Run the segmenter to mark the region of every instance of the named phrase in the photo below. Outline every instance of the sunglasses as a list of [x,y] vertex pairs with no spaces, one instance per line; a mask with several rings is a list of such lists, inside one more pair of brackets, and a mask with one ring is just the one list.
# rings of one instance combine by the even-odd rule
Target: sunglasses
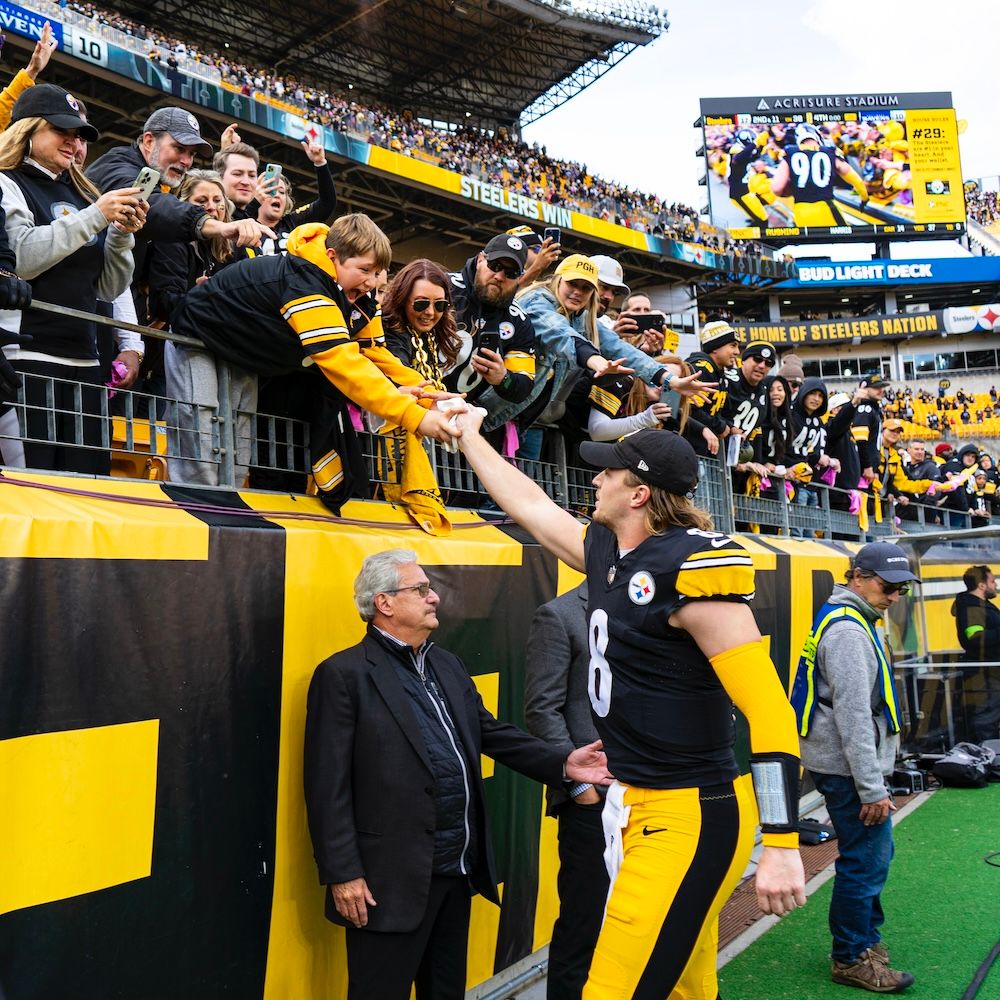
[[427,311],[431,306],[437,314],[442,314],[449,308],[449,303],[446,299],[432,300],[425,298],[417,298],[410,303],[413,311],[420,313]]
[[509,279],[516,279],[520,277],[522,272],[517,265],[511,264],[506,264],[501,261],[487,261],[486,265],[491,272],[496,273],[503,272],[504,276]]
[[901,583],[897,584],[889,583],[878,577],[879,585],[885,595],[890,596],[897,593],[901,596],[907,596],[910,592],[910,587],[909,583]]
[[421,584],[384,591],[385,594],[396,594],[409,591],[415,591],[420,598],[426,598],[429,594],[432,588],[430,582],[421,583]]

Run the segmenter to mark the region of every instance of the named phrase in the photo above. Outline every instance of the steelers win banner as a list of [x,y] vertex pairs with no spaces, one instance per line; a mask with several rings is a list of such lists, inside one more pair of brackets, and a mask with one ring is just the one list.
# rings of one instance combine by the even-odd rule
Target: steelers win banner
[[[178,997],[343,998],[346,988],[343,932],[326,921],[306,824],[302,787],[302,753],[306,690],[316,664],[364,635],[352,598],[353,579],[365,555],[393,547],[413,547],[443,600],[437,642],[462,656],[488,707],[503,719],[523,723],[524,646],[535,608],[580,579],[514,530],[507,532],[455,511],[456,531],[446,540],[407,530],[405,517],[383,504],[353,503],[344,512],[357,522],[332,524],[316,499],[212,492],[123,480],[104,482],[4,473],[0,477],[0,593],[5,614],[0,663],[0,994],[6,1000],[174,1000]],[[555,823],[542,816],[542,788],[484,759],[483,767],[501,881],[502,909],[474,898],[468,985],[480,983],[548,941],[555,909]],[[743,539],[758,571],[755,612],[784,682],[814,612],[847,562],[847,548],[758,537]]]

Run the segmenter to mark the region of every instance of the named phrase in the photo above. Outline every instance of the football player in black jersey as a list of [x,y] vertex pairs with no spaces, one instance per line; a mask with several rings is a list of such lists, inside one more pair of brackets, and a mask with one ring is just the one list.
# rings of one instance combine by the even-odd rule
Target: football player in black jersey
[[813,124],[803,123],[796,127],[795,134],[796,145],[786,147],[786,155],[774,172],[771,185],[775,195],[792,195],[795,226],[843,226],[849,224],[834,199],[834,180],[836,175],[854,189],[862,206],[868,201],[869,194],[863,181],[837,147],[825,145],[821,133]]
[[[483,412],[472,410],[459,416],[461,449],[495,502],[555,555],[587,576],[591,705],[615,781],[609,792],[604,821],[613,886],[583,999],[684,997],[688,1000],[716,1000],[717,914],[745,871],[759,814],[765,846],[757,870],[757,898],[763,911],[781,915],[805,903],[803,868],[797,849],[798,751],[794,715],[749,608],[754,589],[752,559],[734,540],[712,530],[710,520],[690,499],[698,474],[698,458],[685,440],[666,430],[644,429],[614,443],[584,442],[581,457],[604,470],[595,477],[597,503],[585,538],[576,519],[553,503],[538,486],[493,451],[477,431]],[[757,802],[739,773],[734,751],[733,702],[750,722],[752,780]]]

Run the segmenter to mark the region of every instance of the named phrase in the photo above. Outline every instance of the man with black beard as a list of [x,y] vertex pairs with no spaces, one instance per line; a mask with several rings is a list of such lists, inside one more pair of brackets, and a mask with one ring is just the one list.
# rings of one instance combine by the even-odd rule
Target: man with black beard
[[491,413],[503,403],[519,403],[527,399],[532,389],[535,371],[535,336],[530,318],[512,301],[527,261],[528,249],[520,237],[502,234],[491,239],[482,251],[467,261],[462,271],[450,274],[456,322],[462,345],[454,367],[444,375],[445,387],[450,391],[466,393],[467,401],[475,400]]

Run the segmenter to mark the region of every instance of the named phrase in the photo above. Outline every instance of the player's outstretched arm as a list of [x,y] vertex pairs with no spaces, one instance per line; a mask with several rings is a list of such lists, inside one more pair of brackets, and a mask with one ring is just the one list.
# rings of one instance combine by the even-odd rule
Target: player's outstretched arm
[[535,537],[539,543],[572,568],[584,571],[583,527],[571,514],[559,507],[530,479],[495,451],[479,432],[485,411],[474,407],[458,416],[457,422],[461,432],[459,447],[484,487],[500,508]]

